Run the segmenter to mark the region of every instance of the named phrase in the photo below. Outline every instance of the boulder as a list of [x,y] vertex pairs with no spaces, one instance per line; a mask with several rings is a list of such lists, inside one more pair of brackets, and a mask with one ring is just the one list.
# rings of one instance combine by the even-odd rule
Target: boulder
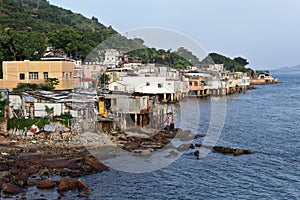
[[200,154],[199,150],[196,150],[194,153],[194,155],[198,158],[196,159],[200,159]]
[[128,151],[131,151],[137,149],[140,145],[138,143],[134,142],[126,142],[128,143],[124,144],[124,149]]
[[51,189],[55,187],[55,182],[51,180],[41,180],[37,181],[37,185],[36,183],[37,188],[42,189]]
[[76,190],[77,188],[77,186],[78,180],[67,178],[61,178],[58,182],[58,187],[57,189],[59,192],[63,192],[71,190]]
[[86,194],[91,194],[91,193],[90,189],[86,186],[86,184],[81,181],[75,180],[76,179],[66,178],[61,178],[58,182],[58,186],[57,190],[60,192],[63,192],[71,190],[80,190],[78,191],[84,190]]
[[15,194],[22,193],[26,191],[25,189],[21,188],[18,186],[13,184],[7,183],[3,183],[1,187],[2,187],[3,192],[11,194]]
[[79,190],[84,190],[86,194],[91,194],[91,191],[90,190],[84,182],[80,181],[78,181],[77,185]]
[[23,170],[21,170],[21,172],[20,170],[16,176],[15,175],[14,183],[19,186],[23,186],[27,185],[27,181],[29,176],[27,171]]
[[194,139],[202,138],[206,136],[205,134],[198,134],[194,136]]
[[83,160],[83,164],[86,165],[90,166],[92,169],[98,172],[107,171],[109,170],[109,168],[94,157],[84,157]]
[[202,147],[202,144],[198,143],[197,144],[196,142],[195,147]]
[[249,150],[237,149],[235,149],[233,153],[234,156],[238,156],[244,154],[253,154],[255,153]]

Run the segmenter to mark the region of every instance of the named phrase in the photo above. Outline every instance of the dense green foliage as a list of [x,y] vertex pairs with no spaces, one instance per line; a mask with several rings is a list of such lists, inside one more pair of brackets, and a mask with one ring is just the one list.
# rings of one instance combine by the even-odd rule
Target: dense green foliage
[[21,130],[25,128],[26,127],[28,129],[34,124],[40,128],[41,130],[45,125],[50,123],[50,121],[49,119],[41,118],[32,118],[27,119],[23,118],[20,119],[16,118],[11,118],[13,119],[8,119],[7,124],[7,128],[8,130],[16,128]]
[[54,90],[55,88],[55,86],[59,85],[59,79],[57,78],[47,78],[45,81],[45,83],[51,86],[51,90]]
[[17,87],[15,88],[13,88],[12,94],[19,95],[21,95],[22,92],[29,91],[36,91],[41,90],[48,91],[52,91],[54,88],[51,84],[47,83],[42,84],[28,83],[18,83]]
[[79,31],[91,31],[95,32],[100,31],[106,31],[110,35],[111,32],[116,32],[110,27],[106,27],[102,24],[99,23],[97,18],[93,17],[92,19],[89,19],[80,14],[75,14],[71,11],[52,5],[50,5],[48,1],[44,0],[0,0],[1,24],[1,28],[9,27],[18,30],[24,30],[29,29],[40,32],[49,32],[60,29],[71,27]]
[[250,72],[253,70],[245,67],[249,64],[247,60],[243,58],[239,57],[232,59],[228,57],[215,53],[210,53],[206,58],[201,61],[200,65],[203,67],[208,67],[209,64],[224,64],[225,69],[234,72],[238,72],[236,71],[243,72]]
[[145,49],[140,49],[132,51],[129,54],[130,56],[135,57],[141,58],[142,62],[145,63],[156,63],[172,67],[178,69],[191,65],[192,64],[183,57],[177,53],[170,50],[167,51],[162,49],[157,50],[154,48],[143,48]]
[[66,127],[70,127],[72,125],[71,123],[71,119],[73,118],[70,112],[65,112],[65,113],[59,116],[54,116],[53,121],[55,122],[59,122]]
[[53,119],[45,118],[31,118],[27,119],[23,118],[20,119],[16,118],[8,119],[7,123],[8,129],[8,130],[11,129],[15,128],[20,129],[20,130],[25,128],[26,127],[28,129],[34,124],[40,128],[41,130],[46,124],[50,124],[54,122],[59,122],[65,126],[68,127],[71,125],[71,121],[72,117],[70,113],[68,112],[66,113],[65,113],[60,116],[54,116],[54,118]]
[[[84,59],[91,50],[108,37],[116,33],[117,32],[110,27],[105,27],[103,24],[99,23],[97,18],[88,19],[80,14],[75,14],[70,11],[50,4],[45,0],[0,0],[0,66],[3,60],[39,60],[44,53],[46,46],[51,46],[60,51],[65,53],[70,57]],[[2,77],[2,69],[1,71],[0,77]]]
[[109,84],[107,83],[111,80],[110,79],[109,75],[105,74],[101,74],[99,77],[99,83],[101,87],[106,84]]
[[[98,22],[97,18],[93,17],[89,19],[80,14],[72,13],[74,12],[49,4],[48,0],[0,0],[0,67],[3,60],[38,60],[44,55],[46,47],[53,47],[54,53],[63,54],[75,59],[81,59],[85,61],[103,61],[104,50],[108,48],[112,48],[129,55],[133,57],[139,57],[144,63],[153,62],[173,67],[179,69],[192,65],[199,66],[199,59],[186,49],[182,47],[175,51],[150,48],[145,47],[143,39],[129,39],[117,33],[111,26],[107,27]],[[224,63],[227,70],[244,71],[250,71],[244,67],[249,63],[245,59],[238,57],[233,60],[218,54],[213,53],[209,55],[215,63]],[[206,65],[212,63],[210,58],[206,58],[200,63]],[[2,78],[2,70],[0,69],[0,78]]]

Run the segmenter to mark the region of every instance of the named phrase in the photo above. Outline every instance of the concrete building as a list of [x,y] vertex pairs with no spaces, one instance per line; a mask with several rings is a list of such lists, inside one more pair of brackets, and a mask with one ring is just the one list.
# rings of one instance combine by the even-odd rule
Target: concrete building
[[114,68],[118,66],[120,62],[119,55],[120,57],[120,53],[116,50],[112,49],[108,49],[107,51],[106,49],[105,56],[103,64],[109,68]]
[[10,90],[14,88],[20,83],[31,83],[40,84],[44,83],[49,78],[58,78],[60,84],[55,87],[55,90],[74,90],[74,80],[73,76],[74,72],[74,62],[68,61],[24,61],[3,61],[3,79],[0,79],[0,88],[6,88]]
[[223,71],[224,69],[224,64],[213,64],[209,65],[209,66],[208,70],[211,71],[209,70],[216,71]]
[[148,95],[154,95],[158,96],[160,100],[167,101],[175,101],[185,96],[188,92],[188,80],[186,79],[182,80],[167,79],[164,77],[157,77],[138,76],[134,77],[123,77],[118,81],[112,82],[109,86],[109,90],[114,91],[119,91],[129,93],[138,93]]
[[202,76],[195,77],[193,76],[194,77],[189,77],[189,96],[204,97],[210,96],[209,95],[209,88],[206,82]]

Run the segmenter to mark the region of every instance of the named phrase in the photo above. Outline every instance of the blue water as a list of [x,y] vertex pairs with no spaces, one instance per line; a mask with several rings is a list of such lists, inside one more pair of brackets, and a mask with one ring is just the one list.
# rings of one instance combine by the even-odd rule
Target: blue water
[[[219,145],[248,149],[256,152],[255,154],[238,156],[226,155],[211,152],[208,156],[200,160],[196,160],[191,151],[187,151],[177,160],[170,165],[158,171],[139,174],[126,173],[112,169],[108,172],[92,175],[82,178],[92,190],[92,195],[87,199],[296,199],[300,200],[300,141],[299,137],[300,123],[300,74],[292,75],[276,75],[283,83],[279,84],[258,86],[257,90],[231,96],[226,99],[227,105],[225,123],[220,137],[217,143]],[[195,120],[192,115],[188,120],[192,123],[200,123],[198,133],[205,133],[209,127],[211,105],[209,100],[191,100],[186,103],[194,103],[201,111],[201,118]],[[76,195],[70,192],[63,199],[76,199]]]

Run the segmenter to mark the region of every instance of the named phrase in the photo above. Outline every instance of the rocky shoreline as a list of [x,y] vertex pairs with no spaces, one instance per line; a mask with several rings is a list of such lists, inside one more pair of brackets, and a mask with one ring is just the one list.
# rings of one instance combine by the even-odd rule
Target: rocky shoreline
[[[11,145],[9,139],[1,135],[0,153],[0,179],[1,193],[0,197],[13,196],[17,194],[26,192],[27,186],[35,186],[39,189],[51,189],[56,188],[58,193],[63,196],[65,191],[74,190],[78,190],[78,195],[81,196],[90,195],[90,190],[83,182],[76,179],[78,177],[109,170],[109,168],[92,156],[83,145],[65,145],[61,144],[57,145],[51,144],[27,144],[18,142],[18,145]],[[50,179],[55,176],[61,176],[60,180],[56,181]],[[23,195],[20,199],[26,199]]]
[[[59,195],[59,199],[63,196],[65,192],[71,190],[78,191],[78,197],[83,197],[88,196],[91,192],[87,185],[76,178],[105,171],[109,171],[109,167],[106,166],[97,159],[88,151],[89,147],[92,149],[99,147],[114,145],[128,152],[139,154],[147,154],[162,149],[168,145],[182,152],[192,148],[197,159],[201,158],[198,148],[211,148],[215,153],[231,154],[235,156],[246,154],[254,154],[249,150],[237,149],[228,147],[214,146],[206,146],[199,143],[193,144],[183,144],[175,148],[171,143],[171,139],[175,138],[187,142],[206,136],[202,134],[194,135],[190,135],[190,131],[177,128],[170,130],[170,126],[164,129],[154,134],[147,134],[140,131],[137,135],[137,130],[133,130],[126,132],[128,133],[115,131],[105,134],[107,143],[98,143],[100,142],[96,135],[89,135],[89,137],[83,137],[84,144],[79,140],[74,138],[68,142],[56,139],[55,141],[50,142],[41,136],[38,141],[36,140],[12,140],[8,134],[0,134],[0,185],[1,192],[0,197],[13,196],[17,194],[21,195],[20,199],[26,199],[24,195],[29,186],[35,186],[39,189],[56,189]],[[51,178],[58,175],[60,179],[55,181]],[[92,143],[86,144],[90,140],[96,142],[96,144]]]

